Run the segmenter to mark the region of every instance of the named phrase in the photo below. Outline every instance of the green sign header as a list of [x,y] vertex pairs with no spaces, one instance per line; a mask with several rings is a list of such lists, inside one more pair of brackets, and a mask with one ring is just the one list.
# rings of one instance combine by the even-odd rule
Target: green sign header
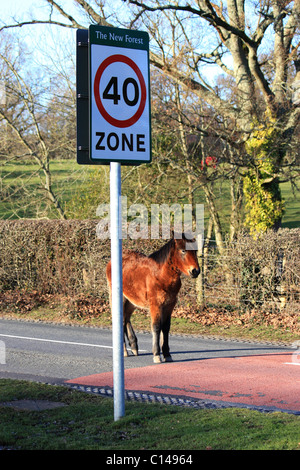
[[120,47],[136,49],[143,50],[149,50],[149,37],[147,33],[142,31],[130,30],[118,28],[106,27],[98,25],[91,25],[89,28],[89,36],[90,44],[96,44],[100,45]]

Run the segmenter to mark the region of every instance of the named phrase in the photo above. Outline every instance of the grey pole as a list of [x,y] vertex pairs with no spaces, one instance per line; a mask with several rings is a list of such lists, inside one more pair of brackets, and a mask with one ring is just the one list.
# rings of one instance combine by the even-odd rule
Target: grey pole
[[111,248],[112,290],[111,294],[112,320],[113,352],[113,378],[114,400],[114,420],[116,421],[123,417],[125,413],[124,365],[123,340],[123,300],[122,277],[122,252],[121,197],[121,164],[118,162],[110,162],[110,212]]

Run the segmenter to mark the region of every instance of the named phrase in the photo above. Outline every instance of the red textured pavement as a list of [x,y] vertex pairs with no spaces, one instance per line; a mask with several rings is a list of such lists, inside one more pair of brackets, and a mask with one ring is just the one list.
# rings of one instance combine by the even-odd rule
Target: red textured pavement
[[[274,407],[285,410],[300,411],[300,365],[299,356],[295,356],[295,352],[288,353],[259,355],[255,356],[206,359],[188,362],[181,362],[165,363],[144,367],[125,370],[125,390],[130,391],[140,391],[164,395],[186,397],[212,401],[238,403],[261,407]],[[77,378],[65,382],[102,387],[113,387],[113,373],[109,372]]]

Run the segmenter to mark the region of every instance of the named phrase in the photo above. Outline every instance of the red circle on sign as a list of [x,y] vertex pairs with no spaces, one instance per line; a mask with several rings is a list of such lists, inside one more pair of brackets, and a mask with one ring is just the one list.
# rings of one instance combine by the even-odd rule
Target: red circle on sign
[[[111,56],[104,60],[99,67],[96,73],[94,83],[94,94],[97,107],[100,113],[104,118],[107,122],[116,127],[122,128],[129,127],[136,123],[141,116],[144,110],[146,101],[146,88],[144,79],[142,74],[140,70],[136,64],[132,60],[126,56],[119,54]],[[141,89],[141,99],[140,104],[135,114],[131,118],[124,120],[119,120],[112,117],[105,109],[101,100],[99,87],[102,74],[107,67],[114,62],[122,62],[130,66],[134,71],[138,77]]]

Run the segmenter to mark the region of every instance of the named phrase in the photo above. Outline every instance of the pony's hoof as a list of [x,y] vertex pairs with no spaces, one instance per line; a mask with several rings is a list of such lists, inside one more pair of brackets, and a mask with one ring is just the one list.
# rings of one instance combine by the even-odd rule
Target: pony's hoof
[[133,355],[138,356],[138,349],[131,349],[131,350],[133,354]]
[[154,356],[153,357],[153,362],[156,363],[161,363],[161,360],[160,355],[156,355]]
[[164,362],[173,362],[172,356],[170,355],[168,356],[164,356]]
[[125,348],[124,351],[124,357],[128,357],[128,352]]

